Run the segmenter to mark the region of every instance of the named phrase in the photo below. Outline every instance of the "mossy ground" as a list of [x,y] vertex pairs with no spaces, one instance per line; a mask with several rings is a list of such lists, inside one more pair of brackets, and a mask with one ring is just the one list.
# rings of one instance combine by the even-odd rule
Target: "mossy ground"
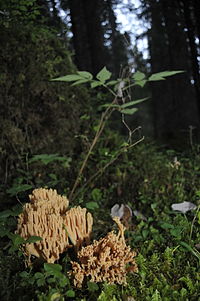
[[[106,300],[171,300],[198,300],[200,292],[200,278],[199,269],[200,255],[199,251],[200,231],[199,199],[200,195],[200,155],[197,148],[186,153],[159,149],[152,144],[143,143],[121,157],[115,166],[113,166],[103,174],[97,184],[93,183],[90,188],[79,196],[72,206],[79,204],[88,207],[94,217],[94,225],[93,238],[98,239],[114,228],[110,213],[111,207],[115,204],[128,204],[134,212],[136,210],[142,214],[138,216],[133,215],[130,225],[126,232],[127,243],[137,252],[138,273],[127,275],[127,286],[100,284],[86,283],[82,289],[77,290],[67,275],[67,271],[70,267],[69,258],[72,254],[64,254],[54,268],[40,265],[32,269],[25,267],[23,256],[17,247],[17,243],[8,239],[5,233],[15,229],[17,210],[19,206],[11,211],[5,211],[1,215],[1,233],[3,237],[2,242],[0,267],[1,287],[1,300],[12,300],[14,295],[16,300]],[[197,209],[184,213],[172,211],[171,204],[189,201],[197,205]],[[101,154],[95,155],[88,166],[88,172],[92,170],[94,162],[98,160],[99,164],[106,160],[109,148],[105,151],[102,146]],[[180,163],[177,167],[173,164],[175,156]]]

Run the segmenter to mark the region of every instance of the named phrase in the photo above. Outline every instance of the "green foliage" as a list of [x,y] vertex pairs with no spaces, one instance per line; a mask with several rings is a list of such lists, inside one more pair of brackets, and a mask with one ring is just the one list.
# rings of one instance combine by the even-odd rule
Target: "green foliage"
[[[70,162],[67,158],[71,157],[75,148],[81,151],[80,140],[75,137],[80,130],[84,133],[90,123],[78,117],[91,111],[88,107],[89,97],[87,90],[82,87],[66,87],[63,83],[56,84],[48,80],[62,73],[71,73],[76,71],[72,62],[67,40],[62,38],[58,38],[57,33],[54,29],[46,26],[43,16],[40,16],[40,8],[35,0],[2,1],[0,27],[0,40],[1,44],[0,55],[2,59],[0,81],[1,88],[0,97],[1,114],[0,123],[1,130],[0,137],[0,176],[2,180],[0,186],[0,197],[2,209],[9,200],[5,200],[5,193],[7,189],[10,196],[19,195],[23,197],[29,189],[31,189],[41,182],[45,182],[44,178],[52,178],[47,181],[53,183],[54,187],[59,184],[59,177],[63,173],[59,169],[57,173],[49,171],[50,167],[58,160],[68,168]],[[38,172],[26,169],[29,164],[33,167],[39,166],[39,162],[49,164],[45,171],[45,166]],[[32,158],[33,162],[28,162],[28,158]],[[66,158],[61,162],[61,157]]]
[[[95,218],[93,234],[93,238],[97,239],[109,231],[112,224],[109,214],[111,206],[117,202],[129,204],[133,211],[138,210],[141,214],[133,215],[131,227],[126,231],[127,242],[137,253],[138,274],[128,274],[127,286],[101,284],[95,284],[88,281],[81,289],[75,288],[67,273],[70,269],[70,254],[66,254],[55,264],[46,264],[38,267],[36,272],[30,268],[20,267],[11,278],[1,280],[4,286],[2,292],[5,296],[8,286],[12,292],[14,288],[12,283],[16,283],[13,277],[17,279],[17,297],[25,293],[29,295],[27,299],[34,298],[41,300],[66,300],[70,297],[74,300],[98,300],[102,301],[113,300],[127,300],[131,298],[138,300],[162,300],[167,301],[184,300],[198,300],[200,279],[198,274],[199,264],[199,251],[198,246],[200,237],[199,226],[199,165],[200,157],[198,153],[192,152],[183,154],[170,150],[159,151],[155,145],[149,144],[142,144],[120,157],[116,166],[111,166],[91,189],[83,192],[81,206],[87,206]],[[88,169],[92,169],[106,160],[110,160],[111,148],[118,142],[110,135],[111,142],[107,140],[107,133],[104,138],[100,142],[101,148],[92,155],[92,159],[88,165]],[[4,231],[8,227],[8,232],[3,234],[4,238],[15,228],[16,224],[10,223],[9,219],[14,219],[20,208],[6,210],[0,214],[0,219],[4,225]],[[172,210],[171,206],[174,202],[178,203],[188,199],[197,205],[196,209],[183,214]],[[7,245],[7,250],[15,245],[15,250],[5,256],[21,256],[18,250],[25,242],[14,234],[11,238],[12,244]],[[5,260],[0,267],[2,271],[5,263],[9,273],[12,269]],[[63,161],[53,161],[48,164],[59,164]]]

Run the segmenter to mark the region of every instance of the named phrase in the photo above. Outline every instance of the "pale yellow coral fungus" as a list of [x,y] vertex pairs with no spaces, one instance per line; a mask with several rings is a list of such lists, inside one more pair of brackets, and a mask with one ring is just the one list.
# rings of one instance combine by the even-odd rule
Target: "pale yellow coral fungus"
[[65,224],[67,231],[68,234],[71,241],[76,247],[77,251],[81,245],[82,247],[82,245],[84,241],[87,245],[89,242],[92,229],[93,220],[92,215],[88,212],[87,214],[86,208],[81,208],[79,205],[78,207],[72,208],[68,211],[67,211],[64,220],[65,218]]
[[37,257],[41,258],[49,263],[54,263],[59,257],[70,245],[68,238],[70,237],[70,241],[79,248],[84,241],[88,242],[92,228],[93,219],[90,213],[86,213],[86,209],[82,209],[81,207],[71,209],[67,211],[69,202],[65,196],[58,195],[56,190],[39,188],[41,189],[35,189],[29,197],[31,202],[24,205],[23,211],[18,220],[17,233],[25,239],[27,239],[31,236],[39,236],[43,240],[35,243],[26,244],[24,247],[25,254],[29,256],[33,255]]
[[72,262],[72,272],[69,273],[74,277],[74,283],[77,287],[81,287],[85,277],[89,277],[92,282],[103,282],[105,281],[111,284],[115,283],[122,284],[126,284],[126,276],[129,269],[136,272],[137,270],[137,266],[134,259],[137,253],[131,251],[130,247],[126,245],[125,241],[124,234],[125,227],[121,223],[118,217],[114,218],[114,220],[117,224],[119,228],[117,236],[113,231],[109,233],[103,238],[98,241],[96,241],[92,244],[82,248],[78,253],[78,258],[79,262]]
[[66,211],[68,206],[68,201],[66,197],[58,195],[56,191],[51,189],[50,190],[39,188],[41,189],[35,189],[29,197],[31,202],[24,205],[23,211],[20,215],[18,220],[17,233],[21,236],[26,239],[32,236],[38,236],[42,238],[42,241],[25,245],[25,253],[29,256],[33,255],[39,257],[48,262],[52,263],[59,258],[60,253],[61,253],[69,246],[68,237],[66,231],[63,227],[63,215]]

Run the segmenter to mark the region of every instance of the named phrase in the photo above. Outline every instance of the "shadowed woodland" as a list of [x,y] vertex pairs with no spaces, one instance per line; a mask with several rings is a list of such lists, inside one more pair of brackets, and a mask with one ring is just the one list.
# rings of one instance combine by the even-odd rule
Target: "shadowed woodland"
[[[0,211],[0,290],[1,300],[9,301],[16,300],[83,300],[114,301],[118,300],[137,301],[148,300],[161,301],[182,300],[197,300],[200,293],[199,265],[200,261],[200,38],[200,0],[124,0],[0,0]],[[51,216],[55,215],[54,222],[59,221],[61,226],[53,229],[59,234],[44,238],[41,229],[29,231],[29,217],[31,228],[37,216],[31,210],[37,213],[38,226],[42,220],[51,229]],[[119,11],[132,25],[130,30],[125,30],[118,17]],[[59,241],[61,234],[65,236],[61,252],[58,245],[51,251],[52,240]],[[45,207],[46,200],[56,204],[55,208]],[[97,258],[97,266],[90,264],[90,257]]]

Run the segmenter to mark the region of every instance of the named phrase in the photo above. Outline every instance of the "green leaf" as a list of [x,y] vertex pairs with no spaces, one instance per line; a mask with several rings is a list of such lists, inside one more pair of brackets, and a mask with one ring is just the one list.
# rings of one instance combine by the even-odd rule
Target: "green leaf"
[[65,161],[69,159],[69,158],[61,156],[60,156],[57,154],[40,154],[38,155],[34,155],[29,161],[29,163],[32,163],[36,161],[40,161],[44,164],[46,165],[52,162],[57,161]]
[[22,278],[29,278],[29,276],[30,276],[28,272],[24,271],[22,272],[18,275]]
[[121,106],[116,104],[107,103],[102,105],[101,104],[100,108],[104,108],[108,107],[115,108],[121,108]]
[[165,77],[167,77],[181,73],[185,72],[183,71],[162,71],[164,72],[155,73],[151,75],[148,79],[148,81],[154,81],[165,80]]
[[88,289],[91,293],[92,292],[99,290],[99,285],[98,287],[97,283],[88,281],[87,283]]
[[25,243],[24,237],[23,239],[19,234],[9,233],[8,236],[12,241],[14,247],[16,247],[20,245],[21,244]]
[[93,75],[90,73],[86,71],[79,71],[77,72],[82,78],[86,79],[91,80],[93,79]]
[[139,110],[137,108],[133,108],[131,109],[125,109],[121,110],[121,113],[131,115],[135,113],[135,112]]
[[13,196],[21,192],[23,192],[33,188],[33,186],[28,184],[21,184],[17,185],[15,184],[14,186],[9,189],[6,190],[6,192],[12,196]]
[[44,278],[44,274],[40,272],[36,272],[34,275],[34,278],[37,279]]
[[62,266],[58,264],[48,263],[44,263],[44,270],[49,273],[54,275],[55,273],[60,272],[61,272],[62,268]]
[[3,219],[9,217],[7,216],[12,216],[13,212],[10,210],[3,210],[5,211],[1,211],[0,214],[0,218]]
[[167,223],[164,222],[160,224],[160,227],[164,229],[174,229],[174,225]]
[[100,81],[93,81],[91,84],[91,88],[95,88],[96,87],[101,86],[104,84]]
[[56,78],[51,80],[52,81],[58,81],[69,82],[76,81],[82,79],[83,79],[83,77],[77,74],[70,74],[72,75],[68,75]]
[[92,210],[98,209],[99,207],[98,203],[93,201],[89,202],[86,203],[86,208]]
[[145,74],[139,71],[137,71],[137,72],[133,74],[132,78],[136,81],[140,81],[144,79],[145,78]]
[[121,108],[127,108],[127,107],[135,105],[140,103],[148,99],[149,99],[149,97],[145,97],[145,98],[140,99],[129,102],[122,105],[121,104]]
[[106,69],[108,68],[105,67],[97,74],[96,78],[102,82],[103,84],[106,80],[110,79],[111,75],[112,75],[110,71]]
[[[54,292],[50,298],[50,301],[54,301],[61,300],[61,294],[59,292],[55,292],[55,294]],[[48,300],[49,300],[49,299],[48,298]]]
[[66,292],[66,296],[69,297],[74,298],[75,296],[75,292],[73,290],[69,290]]
[[95,201],[100,201],[102,198],[102,193],[100,189],[96,188],[94,188],[91,193],[92,199]]
[[111,86],[116,84],[120,81],[116,80],[112,80],[106,83],[107,86]]
[[34,243],[38,241],[41,241],[43,239],[41,237],[37,236],[32,236],[28,238],[25,242],[26,243]]
[[137,85],[143,88],[145,85],[147,81],[148,80],[143,80],[139,81],[136,81],[134,85]]
[[81,79],[77,81],[72,84],[71,86],[74,86],[79,85],[83,83],[89,82],[91,80],[85,79]]

